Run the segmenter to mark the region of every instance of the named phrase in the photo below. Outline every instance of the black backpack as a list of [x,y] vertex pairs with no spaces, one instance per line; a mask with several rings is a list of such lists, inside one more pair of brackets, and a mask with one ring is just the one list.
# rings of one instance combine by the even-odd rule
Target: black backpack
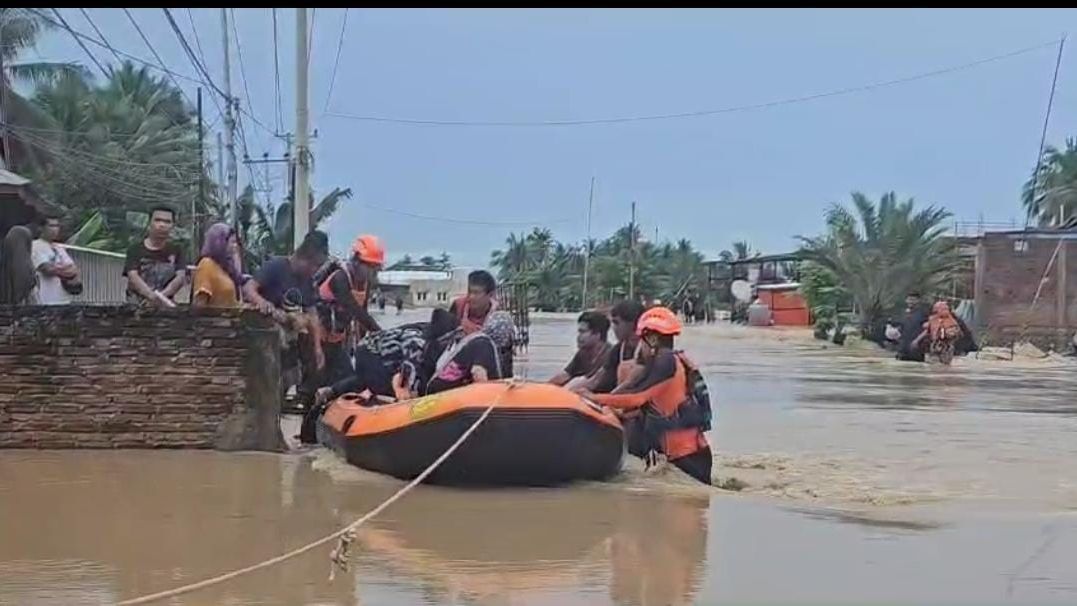
[[706,381],[698,367],[681,352],[676,352],[677,360],[684,366],[688,398],[678,408],[676,413],[677,425],[682,428],[698,427],[702,431],[711,431],[713,415],[710,396]]

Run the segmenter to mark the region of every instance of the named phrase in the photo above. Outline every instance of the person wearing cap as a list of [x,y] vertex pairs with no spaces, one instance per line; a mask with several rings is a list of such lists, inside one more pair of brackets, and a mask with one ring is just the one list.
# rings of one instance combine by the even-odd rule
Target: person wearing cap
[[381,327],[368,311],[369,297],[376,287],[377,273],[385,262],[386,251],[379,238],[372,235],[361,235],[353,242],[351,258],[331,272],[318,286],[318,312],[322,327],[321,336],[326,358],[326,375],[322,381],[323,385],[339,381],[352,374],[353,370],[347,345],[351,336],[359,338],[367,334],[380,331]]
[[629,384],[618,389],[618,393],[598,394],[586,392],[585,397],[597,403],[623,412],[638,411],[642,413],[625,420],[630,453],[652,460],[658,454],[664,455],[668,461],[702,483],[711,484],[712,453],[701,423],[687,426],[678,420],[692,416],[683,414],[681,408],[692,401],[689,385],[689,372],[695,368],[688,359],[674,350],[674,339],[682,332],[682,324],[673,311],[662,306],[646,310],[639,319],[635,330],[640,340],[639,353],[644,366],[642,372]]

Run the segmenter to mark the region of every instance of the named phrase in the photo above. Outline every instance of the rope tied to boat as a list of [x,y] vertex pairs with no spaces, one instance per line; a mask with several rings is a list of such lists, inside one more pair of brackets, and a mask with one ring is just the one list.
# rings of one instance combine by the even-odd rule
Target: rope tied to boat
[[[506,388],[483,412],[446,450],[415,478],[383,502],[350,524],[330,534],[288,552],[246,567],[176,588],[118,602],[116,606],[133,606],[150,603],[216,585],[243,575],[278,564],[348,535],[352,537],[345,542],[338,540],[338,546],[333,551],[330,557],[332,566],[347,569],[348,549],[356,530],[364,524],[378,515],[421,483],[452,455],[486,420],[494,409],[499,405],[506,395],[522,383],[515,380],[506,383]],[[330,581],[335,576],[331,568]]]

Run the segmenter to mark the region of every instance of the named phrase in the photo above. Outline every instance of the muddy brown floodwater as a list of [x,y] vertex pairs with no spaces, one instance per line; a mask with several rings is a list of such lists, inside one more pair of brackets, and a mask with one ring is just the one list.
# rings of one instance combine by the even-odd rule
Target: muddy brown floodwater
[[[616,481],[534,490],[464,490],[421,486],[360,531],[350,570],[329,581],[328,549],[319,549],[284,564],[161,603],[175,605],[527,604],[864,603],[1077,603],[1077,381],[1074,366],[1062,361],[1004,362],[961,360],[951,369],[899,364],[871,351],[826,349],[799,334],[712,326],[691,328],[682,343],[704,368],[719,406],[714,441],[717,481],[744,486],[740,493],[703,488],[673,470],[647,475],[632,461]],[[174,587],[268,558],[318,538],[354,520],[396,491],[402,483],[350,467],[326,451],[284,455],[149,451],[0,451],[0,605],[106,604]],[[562,317],[538,320],[522,373],[544,380],[568,359],[572,345],[573,321]]]

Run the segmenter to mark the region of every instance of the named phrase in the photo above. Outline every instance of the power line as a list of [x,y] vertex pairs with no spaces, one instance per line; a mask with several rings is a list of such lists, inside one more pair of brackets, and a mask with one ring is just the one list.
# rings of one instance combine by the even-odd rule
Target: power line
[[688,112],[592,119],[528,121],[460,121],[425,119],[411,119],[369,115],[357,115],[334,112],[326,112],[328,116],[360,121],[390,123],[410,125],[473,127],[550,127],[595,125],[692,118],[763,109],[812,101],[874,90],[965,70],[1058,45],[1059,40],[1049,42],[978,60],[963,64],[916,74],[911,76],[795,97],[752,104]]
[[[80,47],[98,68],[107,79],[108,75],[109,75],[105,68],[89,49],[82,40],[77,37],[73,36],[75,40]],[[66,20],[62,15],[57,8],[51,8],[54,15],[70,30]]]
[[195,83],[207,86],[211,86],[204,81],[153,63],[141,57],[114,48],[106,41],[96,39],[78,30],[64,25],[38,9],[30,8],[22,9],[31,12],[52,25],[66,30],[73,35],[83,40],[99,47],[111,50],[115,53],[154,70]]
[[276,104],[275,110],[277,123],[275,128],[279,134],[283,129],[283,119],[280,80],[277,14],[277,8],[273,6],[272,10],[274,59],[274,80]]
[[[93,20],[86,9],[81,7],[79,8],[84,18],[91,27],[102,40],[106,40],[104,35]],[[110,50],[117,61],[122,64],[123,60],[122,59],[115,49],[108,45],[108,50]],[[73,37],[80,41],[81,45],[81,40],[72,33]],[[70,33],[72,31],[68,28]]]
[[332,97],[333,89],[341,55],[346,31],[346,26],[348,14],[350,9],[346,7],[342,21],[336,56],[334,63],[330,82],[323,113],[328,111]]
[[241,78],[246,98],[247,105],[249,112],[253,120],[254,110],[251,100],[251,96],[248,85],[248,81],[245,72],[245,65],[243,57],[243,52],[236,22],[234,8],[229,8],[231,15],[231,25],[235,41],[239,63]]
[[462,219],[454,217],[447,217],[428,215],[379,206],[361,201],[360,206],[374,210],[418,219],[459,224],[505,227],[526,227],[542,225],[564,224],[574,221],[574,219],[564,219],[540,221],[487,221]]
[[[129,20],[136,30],[151,53],[163,69],[167,72],[167,67],[162,59],[129,10],[125,7],[122,9]],[[194,103],[171,74],[169,74],[169,78],[176,87],[187,102],[189,106],[194,107]]]
[[[168,8],[161,8],[171,28],[178,39],[186,55],[198,73],[205,77],[208,87],[209,87],[223,97],[227,97],[221,89],[216,84],[208,72],[203,62],[198,59],[195,55],[188,42],[182,30],[178,25]],[[196,28],[194,33],[198,34]]]

